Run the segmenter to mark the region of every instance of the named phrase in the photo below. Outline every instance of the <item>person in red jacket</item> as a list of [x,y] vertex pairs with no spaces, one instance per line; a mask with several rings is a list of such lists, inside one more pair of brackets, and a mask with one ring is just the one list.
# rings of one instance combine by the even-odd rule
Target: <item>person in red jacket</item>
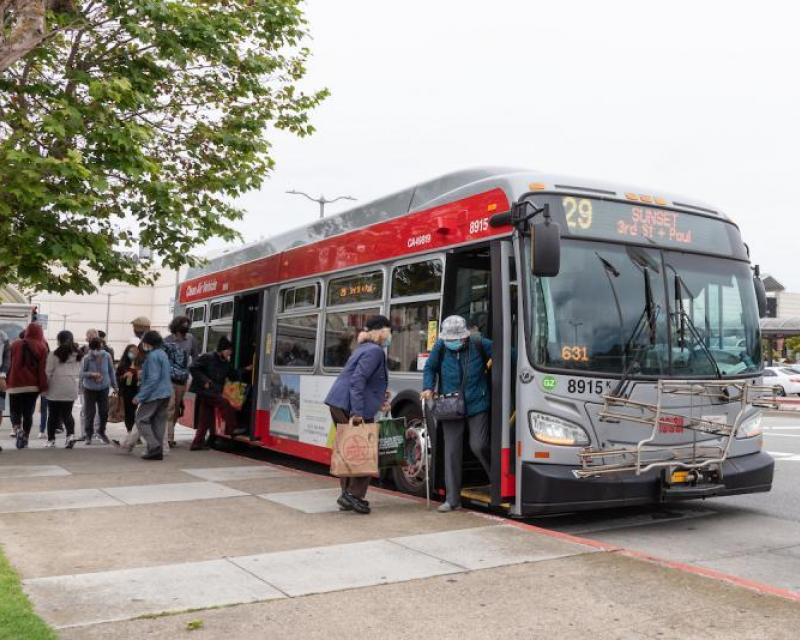
[[6,381],[7,387],[6,392],[10,400],[10,409],[12,428],[16,435],[16,448],[26,448],[33,421],[33,414],[39,394],[47,391],[48,385],[46,371],[47,348],[41,326],[31,322],[24,332],[24,337],[13,342],[10,348],[11,353],[10,366]]

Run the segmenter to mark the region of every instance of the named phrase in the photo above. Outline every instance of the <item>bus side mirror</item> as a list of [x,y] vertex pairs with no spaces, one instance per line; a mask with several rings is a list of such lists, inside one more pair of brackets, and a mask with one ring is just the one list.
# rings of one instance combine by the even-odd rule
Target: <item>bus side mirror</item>
[[759,317],[763,318],[767,317],[767,299],[765,287],[763,282],[756,271],[754,274],[753,279]]
[[541,277],[552,277],[557,276],[560,270],[560,226],[550,220],[530,226],[531,242],[531,270],[533,275]]

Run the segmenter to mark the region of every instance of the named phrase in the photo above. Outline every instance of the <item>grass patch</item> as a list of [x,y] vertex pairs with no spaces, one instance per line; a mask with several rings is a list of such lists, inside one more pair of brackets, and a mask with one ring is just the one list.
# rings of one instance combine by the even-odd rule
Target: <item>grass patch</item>
[[56,634],[44,621],[35,614],[31,605],[21,587],[19,576],[11,566],[0,548],[0,640],[56,640]]

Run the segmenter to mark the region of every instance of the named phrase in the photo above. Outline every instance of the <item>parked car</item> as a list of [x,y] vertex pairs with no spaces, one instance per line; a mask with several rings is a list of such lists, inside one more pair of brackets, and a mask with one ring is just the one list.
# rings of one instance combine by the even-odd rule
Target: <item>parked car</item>
[[766,367],[763,372],[763,384],[779,387],[778,395],[789,395],[800,394],[800,373],[787,366],[775,366],[771,367]]

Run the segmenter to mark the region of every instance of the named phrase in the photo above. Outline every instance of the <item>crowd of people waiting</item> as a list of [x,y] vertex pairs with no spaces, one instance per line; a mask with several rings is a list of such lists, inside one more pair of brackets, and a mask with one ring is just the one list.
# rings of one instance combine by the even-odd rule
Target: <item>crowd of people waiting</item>
[[[185,316],[177,316],[170,324],[167,338],[150,328],[150,320],[140,316],[131,323],[138,343],[128,344],[115,367],[113,349],[107,345],[104,333],[91,329],[86,332],[86,344],[78,346],[72,332],[64,330],[57,334],[57,347],[51,352],[40,324],[32,323],[13,341],[0,330],[0,420],[7,400],[13,438],[18,449],[27,448],[33,425],[37,400],[41,417],[39,439],[47,438],[46,447],[56,447],[56,433],[64,432],[64,447],[71,450],[78,441],[90,446],[95,439],[131,452],[141,439],[147,448],[142,458],[146,460],[159,460],[175,445],[175,426],[183,410],[183,399],[192,370],[206,396],[213,397],[216,388],[210,389],[215,372],[207,374],[205,365],[213,356],[230,360],[230,340],[222,345],[224,350],[200,356],[196,339],[190,332],[190,320]],[[112,398],[122,404],[122,416],[128,435],[121,441],[110,439],[106,432],[109,415],[109,402]],[[80,395],[82,399],[81,416],[82,436],[76,434],[73,406]],[[202,437],[193,441],[191,449],[205,448]],[[208,426],[208,418],[202,421],[204,437]]]

